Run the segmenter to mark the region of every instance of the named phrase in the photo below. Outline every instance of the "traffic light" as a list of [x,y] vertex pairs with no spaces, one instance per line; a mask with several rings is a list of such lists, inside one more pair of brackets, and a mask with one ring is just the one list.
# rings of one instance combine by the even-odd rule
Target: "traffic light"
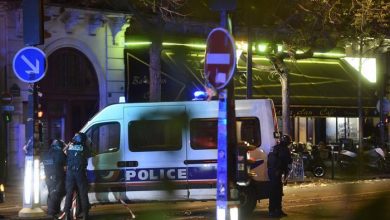
[[2,112],[2,120],[6,123],[10,123],[12,120],[12,113],[9,111],[6,111]]
[[38,119],[41,119],[43,116],[43,111],[42,110],[38,110],[37,115]]
[[36,115],[37,119],[41,120],[43,118],[44,114],[43,110],[42,109],[42,105],[40,104],[37,105]]

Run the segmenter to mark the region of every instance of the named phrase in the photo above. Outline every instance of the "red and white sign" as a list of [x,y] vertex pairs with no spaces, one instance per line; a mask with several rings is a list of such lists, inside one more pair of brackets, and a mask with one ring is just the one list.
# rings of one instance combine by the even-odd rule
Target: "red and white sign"
[[214,28],[208,36],[206,45],[205,62],[204,71],[205,77],[208,81],[215,89],[219,90],[224,88],[230,81],[234,74],[236,66],[236,52],[234,40],[227,30],[223,28]]

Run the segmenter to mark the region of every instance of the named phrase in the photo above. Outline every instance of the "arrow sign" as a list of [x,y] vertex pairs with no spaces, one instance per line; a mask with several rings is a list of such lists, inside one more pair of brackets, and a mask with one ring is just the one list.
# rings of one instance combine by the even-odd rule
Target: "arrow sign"
[[210,33],[207,39],[204,71],[205,77],[210,84],[216,89],[223,89],[230,81],[234,73],[236,66],[236,53],[234,41],[232,37],[226,29],[222,28],[214,28]]
[[33,73],[34,74],[39,74],[39,60],[35,60],[36,62],[35,66],[24,56],[26,55],[22,55],[21,57],[25,63],[33,70],[27,71],[26,69],[26,73],[29,74]]
[[47,70],[47,65],[46,56],[44,52],[38,48],[34,47],[25,47],[17,52],[13,60],[13,69],[16,76],[21,80],[28,83],[33,83],[38,81],[44,77]]

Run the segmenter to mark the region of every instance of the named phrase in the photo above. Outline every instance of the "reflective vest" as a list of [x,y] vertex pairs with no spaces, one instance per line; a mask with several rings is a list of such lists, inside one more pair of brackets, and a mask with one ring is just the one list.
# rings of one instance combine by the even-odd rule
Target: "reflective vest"
[[79,144],[71,144],[68,149],[67,152],[67,162],[68,170],[74,170],[76,171],[81,170],[85,170],[87,166],[88,153],[88,149],[84,146]]

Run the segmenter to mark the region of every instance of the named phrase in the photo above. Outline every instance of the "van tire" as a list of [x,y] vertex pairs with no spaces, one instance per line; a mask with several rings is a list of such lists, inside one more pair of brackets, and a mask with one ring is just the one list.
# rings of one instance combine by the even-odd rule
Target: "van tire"
[[255,208],[257,203],[256,193],[254,187],[250,186],[245,187],[239,188],[239,200],[240,202],[239,215],[242,217],[250,216]]

